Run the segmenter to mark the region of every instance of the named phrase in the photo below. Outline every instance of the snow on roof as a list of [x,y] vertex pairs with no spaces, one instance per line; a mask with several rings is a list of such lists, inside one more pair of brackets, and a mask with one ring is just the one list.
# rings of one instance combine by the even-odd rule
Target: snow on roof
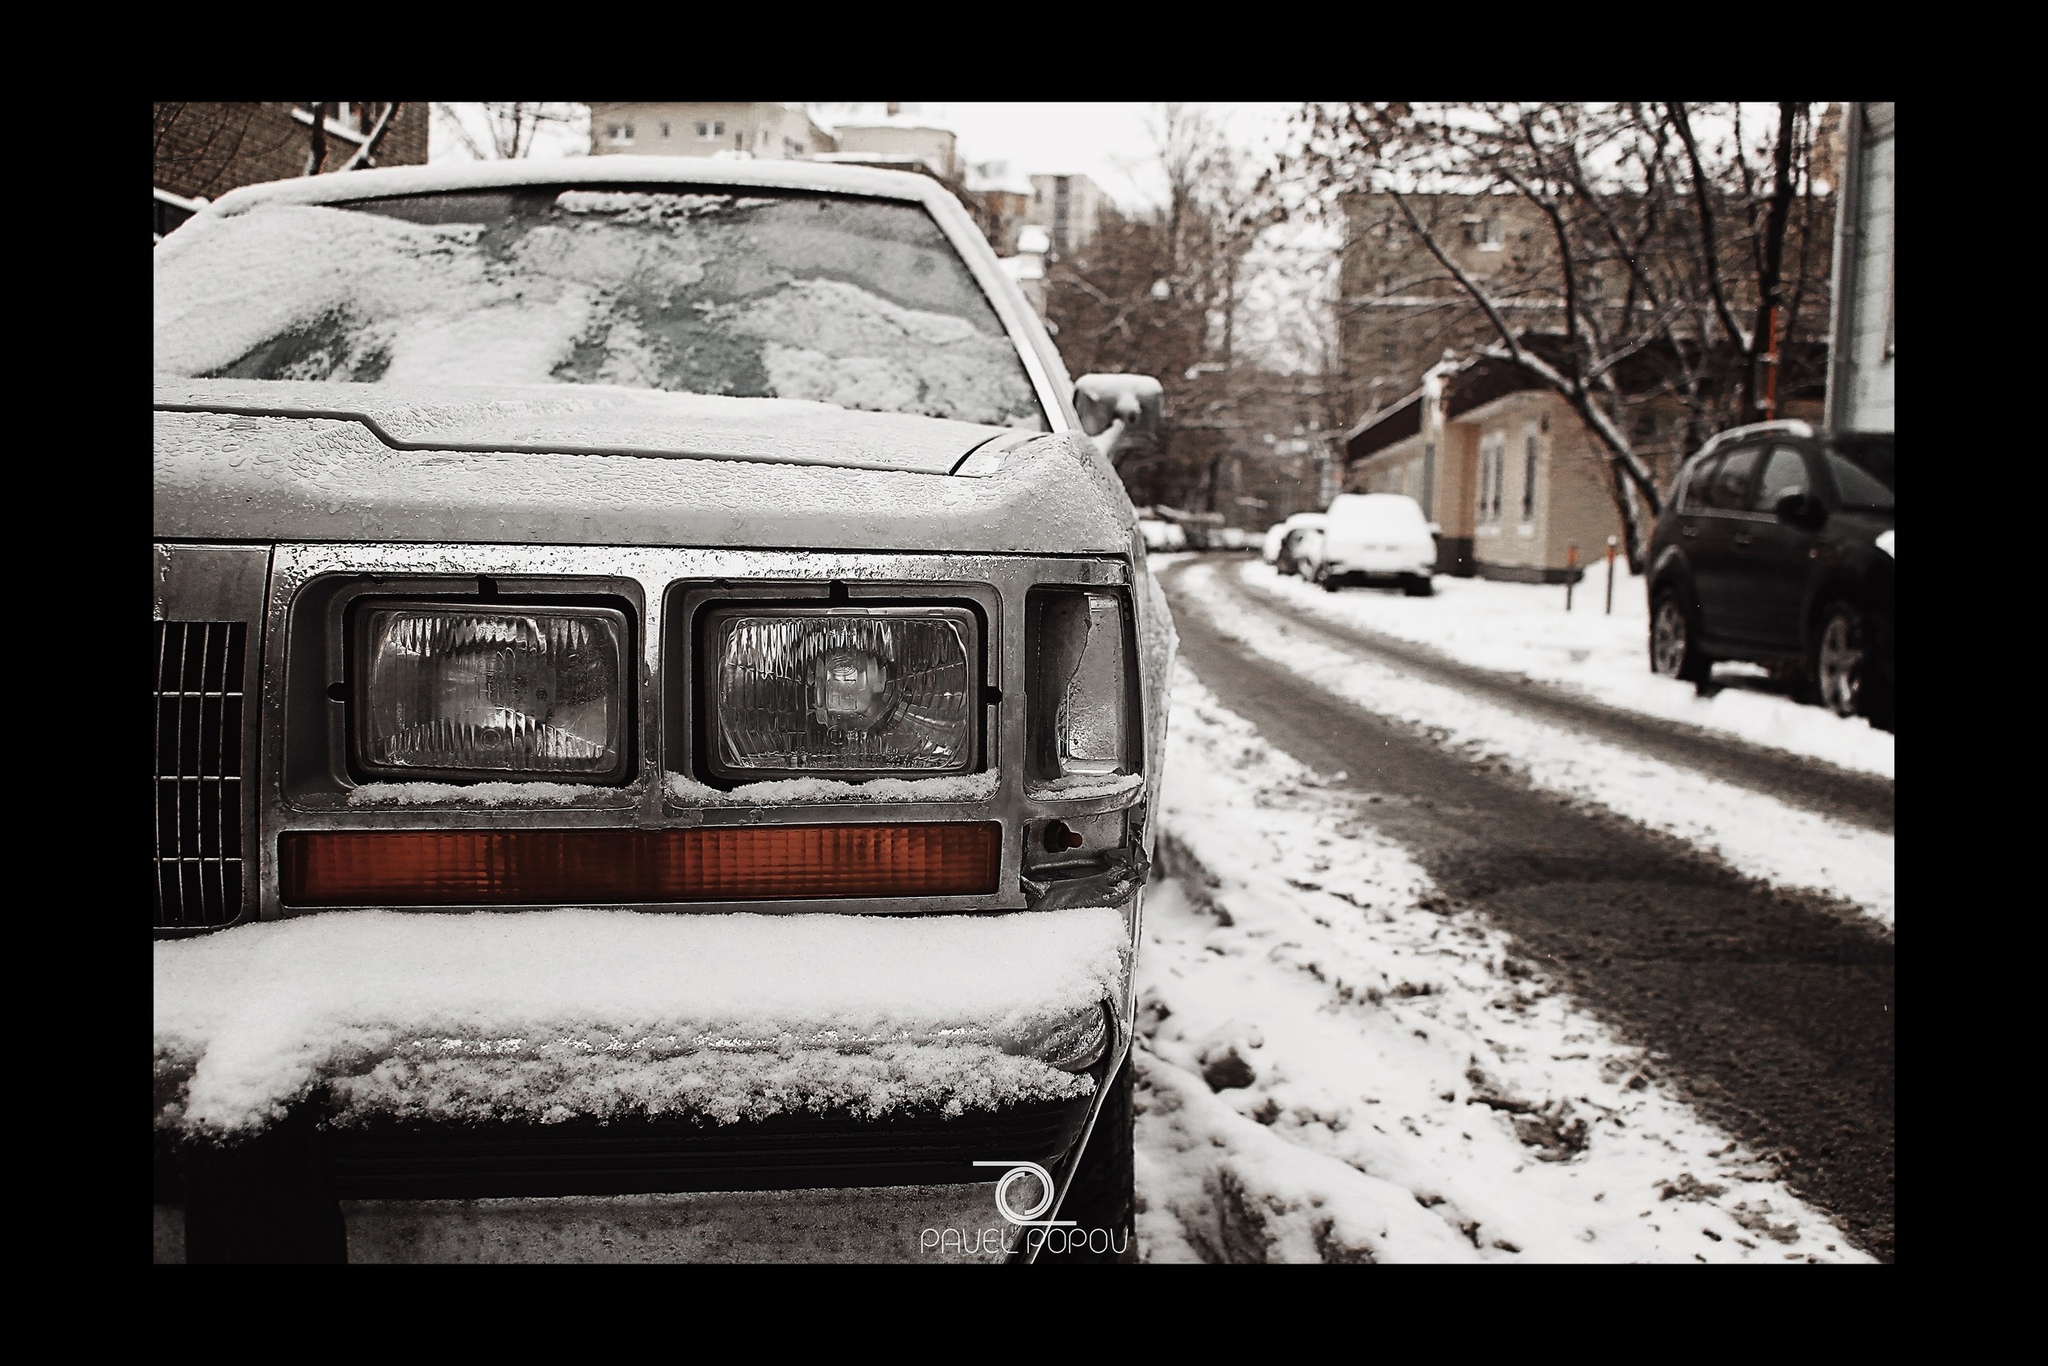
[[322,913],[154,945],[154,1046],[160,1126],[216,1135],[258,1127],[324,1085],[341,1120],[372,1115],[554,1121],[578,1115],[679,1114],[725,1123],[777,1113],[846,1109],[868,1116],[924,1106],[951,1112],[1089,1094],[1094,1083],[1036,1060],[1031,1047],[1117,992],[1128,935],[1119,912],[1103,908],[993,916],[681,915],[566,909],[514,914]]
[[947,193],[922,176],[876,168],[825,164],[814,158],[798,160],[714,161],[706,157],[606,156],[552,159],[455,162],[354,171],[269,182],[238,188],[214,202],[212,213],[239,214],[260,203],[316,204],[356,199],[526,185],[637,183],[779,187],[922,201]]

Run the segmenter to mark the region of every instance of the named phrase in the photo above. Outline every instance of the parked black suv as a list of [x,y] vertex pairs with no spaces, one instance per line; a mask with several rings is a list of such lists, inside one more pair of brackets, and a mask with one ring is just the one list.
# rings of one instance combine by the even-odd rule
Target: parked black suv
[[1705,685],[1714,660],[1753,660],[1792,682],[1798,695],[1891,730],[1894,710],[1894,435],[1817,432],[1804,422],[1784,421],[1739,428],[1715,437],[1683,466],[1650,547],[1650,662],[1658,673]]

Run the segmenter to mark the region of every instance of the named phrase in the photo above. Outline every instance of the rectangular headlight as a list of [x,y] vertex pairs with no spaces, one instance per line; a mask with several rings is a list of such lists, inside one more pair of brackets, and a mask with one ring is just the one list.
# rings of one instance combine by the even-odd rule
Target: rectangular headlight
[[1030,724],[1033,778],[1044,781],[1088,775],[1112,775],[1131,771],[1126,729],[1131,681],[1122,602],[1116,594],[1078,590],[1043,590],[1032,593],[1030,612]]
[[708,766],[718,777],[755,780],[797,773],[936,776],[969,772],[975,764],[980,682],[974,616],[964,607],[894,607],[811,609],[720,608],[708,614],[705,639],[710,668]]
[[358,617],[353,715],[357,765],[370,774],[408,778],[533,773],[616,781],[625,775],[627,625],[622,611],[592,607],[481,609],[462,605],[400,604],[364,609]]

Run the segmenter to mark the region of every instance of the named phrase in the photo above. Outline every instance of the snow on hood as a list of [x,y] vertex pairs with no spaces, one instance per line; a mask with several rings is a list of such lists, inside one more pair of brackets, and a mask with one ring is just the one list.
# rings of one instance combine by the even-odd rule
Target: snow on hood
[[200,408],[241,413],[359,415],[398,447],[500,451],[580,452],[593,450],[641,455],[743,460],[946,474],[983,443],[1012,433],[1005,428],[897,413],[855,411],[823,402],[770,398],[743,398],[604,386],[565,385],[475,386],[338,385],[322,382],[159,379],[154,394],[158,408]]
[[557,1121],[578,1115],[679,1114],[725,1123],[777,1113],[845,1109],[871,1117],[913,1107],[960,1111],[1089,1094],[1094,1084],[1031,1057],[1031,1045],[1115,994],[1129,937],[1115,909],[1087,909],[997,916],[667,915],[586,910],[440,916],[352,910],[241,927],[208,937],[155,944],[154,1043],[160,1126],[217,1135],[259,1127],[323,1085],[340,1119],[373,1115]]
[[[1085,436],[1032,434],[916,416],[848,411],[821,403],[584,388],[407,391],[400,387],[158,379],[155,421],[155,529],[157,536],[211,539],[523,543],[1011,552],[1126,552],[1135,521],[1122,486]],[[978,453],[960,476],[946,473],[972,451]],[[369,417],[388,439],[352,415]],[[270,416],[288,410],[324,416]]]

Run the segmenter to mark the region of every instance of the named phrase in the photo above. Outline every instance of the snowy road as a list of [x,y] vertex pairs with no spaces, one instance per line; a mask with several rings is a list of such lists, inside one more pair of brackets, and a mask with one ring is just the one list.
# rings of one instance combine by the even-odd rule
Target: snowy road
[[1759,790],[1758,769],[1718,777],[1668,749],[1631,755],[1617,730],[1489,701],[1483,679],[1464,680],[1249,596],[1223,563],[1188,561],[1163,573],[1183,642],[1163,829],[1172,878],[1154,896],[1146,944],[1140,1237],[1153,1259],[1803,1259],[1891,1253],[1894,1209],[1890,803]]

